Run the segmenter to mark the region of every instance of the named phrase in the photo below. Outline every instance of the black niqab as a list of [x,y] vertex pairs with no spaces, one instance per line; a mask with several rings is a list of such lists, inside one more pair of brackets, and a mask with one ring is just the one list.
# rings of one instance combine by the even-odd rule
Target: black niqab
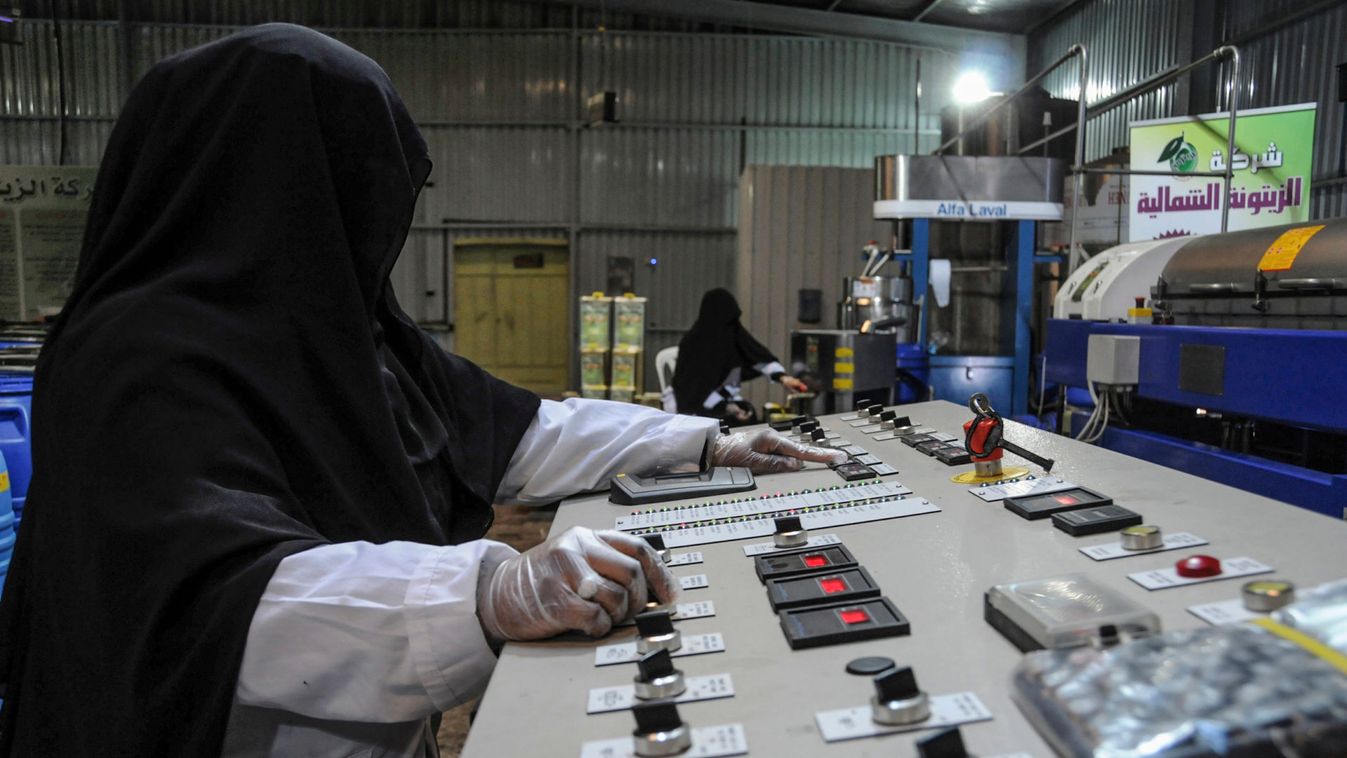
[[704,413],[704,402],[709,394],[722,386],[732,369],[741,368],[741,379],[748,380],[758,376],[755,365],[773,362],[777,359],[742,326],[739,320],[741,311],[733,295],[725,289],[717,288],[709,291],[703,296],[697,320],[679,343],[679,351],[672,382],[678,411],[686,413]]
[[490,523],[492,499],[539,400],[442,351],[400,311],[386,279],[408,231],[417,194],[430,169],[425,143],[383,71],[368,58],[321,34],[289,25],[265,25],[166,59],[151,69],[129,97],[107,147],[88,224],[75,289],[38,363],[34,400],[34,475],[25,517],[0,609],[0,681],[5,684],[0,753],[19,755],[213,755],[220,751],[251,617],[274,568],[285,556],[325,542],[406,540],[446,545],[481,537]]

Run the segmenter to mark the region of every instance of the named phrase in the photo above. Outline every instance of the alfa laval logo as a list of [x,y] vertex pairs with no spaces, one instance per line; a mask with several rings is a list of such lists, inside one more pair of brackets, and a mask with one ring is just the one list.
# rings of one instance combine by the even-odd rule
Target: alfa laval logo
[[1198,153],[1195,146],[1185,140],[1185,135],[1181,134],[1166,144],[1156,162],[1168,162],[1172,171],[1179,173],[1192,172],[1197,166]]

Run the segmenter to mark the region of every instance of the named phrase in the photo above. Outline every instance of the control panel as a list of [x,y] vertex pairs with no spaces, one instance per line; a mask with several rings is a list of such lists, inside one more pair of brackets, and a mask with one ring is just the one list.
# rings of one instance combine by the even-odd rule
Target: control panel
[[[1347,524],[998,418],[994,432],[1013,439],[995,469],[976,465],[999,437],[984,433],[977,456],[965,449],[968,407],[935,402],[896,407],[871,404],[844,414],[777,421],[771,426],[798,441],[844,451],[848,461],[831,467],[812,462],[796,473],[756,476],[752,490],[616,505],[603,495],[574,498],[559,507],[553,532],[575,525],[624,531],[648,540],[685,589],[675,603],[650,608],[600,640],[570,634],[553,640],[506,645],[462,755],[473,758],[502,755],[645,756],[917,755],[932,758],[1049,756],[1054,751],[1011,699],[1012,673],[1028,650],[1113,643],[1122,638],[1264,618],[1308,588],[1347,575],[1341,556]],[[1045,609],[1043,599],[1055,590],[1062,605]],[[1088,594],[1099,602],[1071,605]]]

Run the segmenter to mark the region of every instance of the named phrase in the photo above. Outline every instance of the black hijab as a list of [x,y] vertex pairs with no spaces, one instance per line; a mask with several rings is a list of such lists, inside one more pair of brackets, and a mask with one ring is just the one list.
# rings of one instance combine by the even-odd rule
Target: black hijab
[[702,413],[707,396],[722,385],[733,368],[741,368],[741,379],[748,380],[759,375],[753,366],[777,361],[771,352],[753,337],[739,322],[741,311],[733,295],[725,289],[717,288],[706,292],[702,300],[697,320],[679,343],[679,351],[672,383],[678,410],[685,413]]
[[5,685],[0,755],[215,755],[220,751],[251,616],[275,566],[286,556],[323,543],[358,540],[448,544],[482,537],[504,469],[538,406],[538,398],[442,351],[400,311],[386,279],[408,231],[417,194],[430,169],[425,143],[383,71],[373,61],[326,36],[295,26],[266,24],[174,56],[153,67],[129,96],[104,154],[73,293],[38,363],[34,400],[34,479],[0,611],[0,681]]

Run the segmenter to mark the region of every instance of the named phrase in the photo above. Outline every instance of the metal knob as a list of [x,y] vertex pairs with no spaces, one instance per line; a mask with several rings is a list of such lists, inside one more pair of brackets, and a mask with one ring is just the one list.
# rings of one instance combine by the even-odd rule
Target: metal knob
[[671,550],[667,548],[661,532],[642,535],[643,539],[656,551],[662,562],[667,563],[671,560],[672,555]]
[[645,758],[660,758],[677,755],[690,749],[692,745],[691,732],[688,726],[682,721],[674,704],[667,702],[637,703],[632,710],[637,726],[633,733],[633,746],[635,755]]
[[1294,585],[1289,582],[1278,580],[1256,580],[1244,584],[1242,590],[1243,605],[1247,610],[1255,612],[1271,612],[1291,603],[1296,600]]
[[826,433],[823,429],[815,429],[810,434],[810,439],[814,445],[821,446],[828,446],[829,442],[827,438]]
[[635,621],[639,635],[636,642],[638,653],[644,654],[656,650],[676,651],[681,648],[681,634],[673,626],[671,613],[667,610],[658,609],[642,612],[636,616]]
[[872,718],[877,723],[890,726],[905,726],[923,721],[931,716],[928,696],[918,688],[913,671],[910,667],[896,668],[877,675],[873,679],[877,694],[871,698]]
[[882,429],[893,429],[895,425],[895,420],[897,419],[897,415],[896,411],[889,410],[881,413],[879,417],[880,423]]
[[800,518],[796,516],[788,516],[775,518],[775,532],[773,536],[773,542],[776,547],[781,548],[801,547],[808,545],[808,532],[802,525]]
[[644,700],[668,699],[676,697],[686,691],[686,683],[682,672],[673,666],[669,652],[663,648],[646,653],[638,662],[638,673],[634,680],[634,691],[637,698]]
[[1120,531],[1121,539],[1121,547],[1126,550],[1148,550],[1163,547],[1163,536],[1160,528],[1153,525],[1138,525],[1125,528]]

